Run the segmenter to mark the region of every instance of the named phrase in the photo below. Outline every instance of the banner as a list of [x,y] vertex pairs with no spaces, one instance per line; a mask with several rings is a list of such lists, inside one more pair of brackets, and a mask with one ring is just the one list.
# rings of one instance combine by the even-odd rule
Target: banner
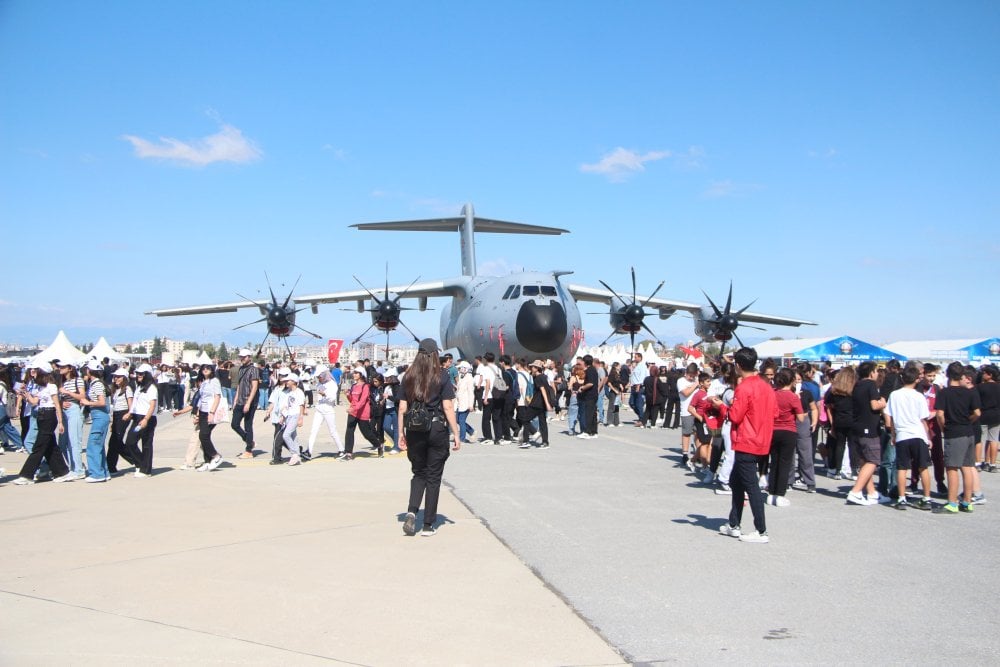
[[338,363],[339,356],[343,343],[343,339],[330,339],[327,346],[328,358],[328,362],[332,365]]

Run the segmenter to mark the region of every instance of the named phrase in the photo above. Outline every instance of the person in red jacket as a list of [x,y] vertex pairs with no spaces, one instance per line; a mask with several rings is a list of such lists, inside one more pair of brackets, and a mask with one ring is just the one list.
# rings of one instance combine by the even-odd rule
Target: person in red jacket
[[[720,527],[720,533],[751,543],[766,543],[770,540],[766,529],[764,493],[759,487],[757,472],[759,464],[767,459],[770,450],[777,407],[774,389],[768,383],[761,379],[755,369],[757,358],[756,351],[751,348],[743,347],[736,352],[733,358],[741,375],[734,393],[733,403],[728,414],[731,424],[731,437],[735,463],[730,479],[732,494],[731,510],[728,522]],[[753,516],[755,530],[751,533],[741,533],[741,523],[744,501],[747,495]]]
[[370,390],[364,369],[358,366],[353,372],[354,381],[348,393],[350,403],[348,412],[347,427],[345,435],[345,450],[338,455],[337,459],[349,461],[353,459],[355,430],[360,429],[362,435],[372,446],[377,448],[379,458],[383,456],[383,442],[379,441],[370,426],[371,407],[370,402]]

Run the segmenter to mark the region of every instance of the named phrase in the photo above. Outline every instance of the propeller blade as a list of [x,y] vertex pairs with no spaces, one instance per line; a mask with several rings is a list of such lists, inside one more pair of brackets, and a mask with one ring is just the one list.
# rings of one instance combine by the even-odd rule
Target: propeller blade
[[265,270],[265,276],[272,302],[272,303],[277,304],[277,300],[275,296],[269,280],[269,276]]
[[756,302],[757,299],[755,299],[749,303],[741,309],[734,314],[738,316],[740,315]]
[[297,278],[293,286],[285,300],[281,308],[287,308],[296,287],[298,283],[301,278],[301,273]]
[[[419,276],[409,284],[404,292],[400,294],[394,299],[394,303],[398,306],[400,300],[410,288],[420,280],[420,276]],[[408,310],[412,310],[412,308],[405,308]]]
[[729,291],[725,308],[724,312],[727,316],[731,311],[732,295],[732,280],[730,283]]
[[380,305],[383,301],[380,299],[355,276],[352,276],[355,280],[371,297],[376,303],[376,305]]
[[616,335],[616,331],[612,331],[604,341],[597,346],[601,347],[605,345],[610,339],[611,338]]
[[261,342],[258,346],[256,356],[260,356],[262,349],[263,345],[266,341],[270,334],[270,332],[267,332]]
[[304,332],[318,339],[322,337],[321,336],[302,327],[296,324],[294,328]]
[[237,327],[234,327],[233,331],[244,328],[251,325],[266,321],[268,317],[264,317],[259,319]]
[[388,262],[386,262],[385,267],[385,283],[384,298],[387,299],[389,298],[388,283]]
[[667,347],[663,342],[659,340],[655,333],[643,322],[641,324],[642,328],[648,332],[653,338],[656,343],[663,348]]
[[632,304],[636,303],[636,296],[637,292],[636,285],[636,277],[634,267],[630,267],[631,269],[631,274],[633,290]]
[[399,320],[399,325],[403,327],[413,338],[415,342],[419,343],[420,339],[416,336],[402,320]]
[[354,339],[351,344],[353,345],[359,341],[375,326],[374,322],[367,327],[364,332]]
[[756,326],[752,325],[743,324],[739,325],[743,328],[748,328],[757,330],[762,331],[767,331],[767,329],[763,327]]
[[256,301],[252,299],[250,299],[238,293],[236,293],[236,295],[244,299],[244,300],[252,302],[257,307],[262,309],[266,309],[266,305],[261,304]]
[[742,347],[746,347],[745,345],[739,337],[734,330],[733,335],[737,341],[740,345]]
[[643,309],[644,309],[650,301],[654,298],[661,288],[665,285],[665,281],[661,281],[653,292],[646,300],[642,305]]
[[606,283],[602,280],[599,280],[600,284],[610,291],[617,298],[624,304],[626,303],[625,299],[624,299],[612,288]]
[[634,352],[635,348],[635,331],[631,331],[629,332],[630,340],[630,352]]
[[715,313],[717,319],[721,319],[723,314],[716,305],[713,301],[707,294],[703,289],[702,292],[703,294],[709,302]]

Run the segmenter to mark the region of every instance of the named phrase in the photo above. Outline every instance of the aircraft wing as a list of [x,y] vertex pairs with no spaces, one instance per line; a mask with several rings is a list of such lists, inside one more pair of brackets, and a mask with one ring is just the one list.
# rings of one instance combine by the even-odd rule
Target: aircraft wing
[[145,312],[146,315],[169,316],[191,315],[235,312],[239,309],[246,308],[260,308],[262,305],[266,307],[266,301],[263,305],[252,301],[242,301],[230,303],[187,307],[153,310]]
[[[406,285],[388,287],[388,292],[406,298],[461,297],[465,295],[469,281],[468,277],[462,276],[457,278]],[[292,297],[295,304],[306,304],[313,305],[354,301],[371,299],[371,294],[365,289],[352,290]],[[384,295],[384,288],[380,286],[371,287],[371,292],[381,299]]]
[[[609,290],[576,285],[568,285],[567,288],[576,300],[604,303],[610,306],[611,302],[615,297],[614,293]],[[691,312],[700,311],[702,305],[698,304],[655,297],[647,301],[648,296],[636,295],[637,303],[664,310],[671,311],[683,310]],[[631,294],[621,296],[628,298]]]
[[[700,314],[705,305],[655,297],[649,300],[647,296],[637,295],[636,299],[637,303],[653,308],[668,312],[684,311],[694,314]],[[747,311],[738,316],[739,322],[746,322],[786,326],[815,325],[815,322],[781,316],[756,313]],[[612,300],[616,296],[609,290],[576,285],[568,285],[568,291],[579,301],[586,301],[604,303],[610,306]],[[628,299],[631,295],[621,294]]]

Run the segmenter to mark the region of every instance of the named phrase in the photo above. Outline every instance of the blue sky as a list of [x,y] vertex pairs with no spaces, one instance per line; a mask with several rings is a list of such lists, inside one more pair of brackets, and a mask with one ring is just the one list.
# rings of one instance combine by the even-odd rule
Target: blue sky
[[[354,288],[352,273],[371,285],[382,284],[387,260],[392,283],[459,274],[457,235],[350,231],[357,222],[455,215],[467,200],[481,216],[571,229],[567,237],[478,236],[478,261],[484,269],[572,269],[571,282],[626,290],[632,265],[646,291],[666,279],[661,295],[702,302],[701,289],[723,300],[731,278],[738,306],[758,297],[754,310],[819,321],[799,336],[849,335],[879,343],[901,339],[996,336],[1000,331],[996,302],[1000,232],[1000,5],[994,2],[698,3],[241,2],[93,3],[5,0],[0,15],[0,213],[9,262],[0,293],[0,341],[48,342],[61,327],[78,344],[104,335],[114,342],[155,335],[206,341],[259,339],[257,331],[231,332],[255,313],[158,319],[142,315],[147,309],[221,302],[265,292],[264,271],[287,290],[301,273],[298,294]],[[365,317],[328,306],[300,321],[325,337],[353,338],[369,324]],[[668,343],[692,338],[690,319],[649,322]],[[438,313],[409,313],[406,321],[419,335],[438,335]],[[607,318],[584,319],[591,343],[606,336]],[[796,336],[796,329],[773,328],[767,335]]]

